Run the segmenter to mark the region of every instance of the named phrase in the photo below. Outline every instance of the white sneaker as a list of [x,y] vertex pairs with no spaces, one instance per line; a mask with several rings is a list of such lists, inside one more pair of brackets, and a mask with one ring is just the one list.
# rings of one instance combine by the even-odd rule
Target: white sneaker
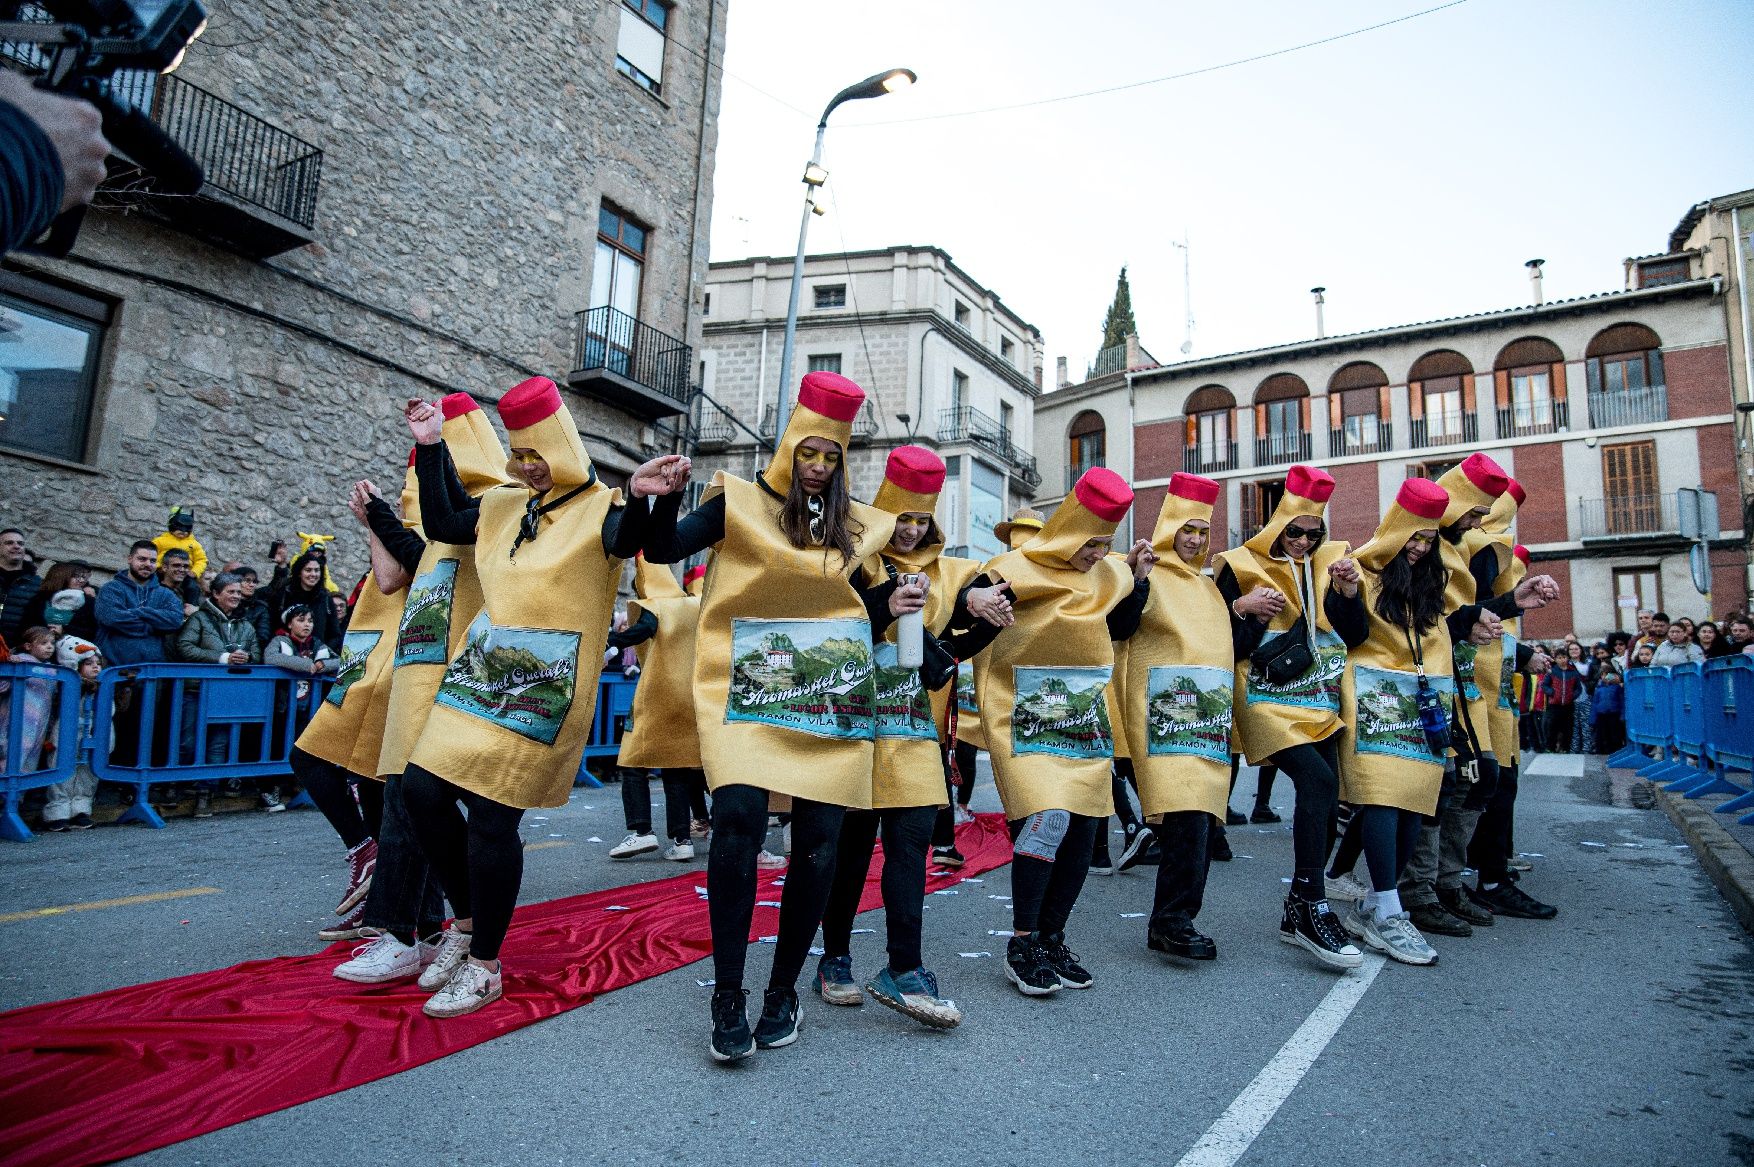
[[1349,899],[1330,899],[1330,905],[1341,924],[1352,937],[1361,940],[1366,940],[1367,930],[1361,914],[1361,902]]
[[418,976],[437,954],[437,948],[418,940],[412,945],[404,945],[392,935],[384,934],[354,950],[353,957],[332,971],[336,978],[363,984],[379,984]]
[[711,829],[709,820],[700,818],[691,819],[691,834],[693,838],[705,840],[710,837]]
[[785,868],[788,860],[782,856],[776,856],[764,849],[758,853],[756,864],[758,869],[765,870],[775,870]]
[[954,825],[961,825],[975,821],[975,814],[959,802],[953,808],[953,819]]
[[1325,879],[1326,898],[1332,901],[1362,901],[1370,890],[1348,871],[1337,877],[1330,876]]
[[673,842],[666,847],[662,856],[667,860],[682,862],[683,861],[692,861],[695,857],[695,851],[692,841]]
[[792,851],[792,830],[790,821],[788,821],[782,829],[783,854],[789,858]]
[[475,962],[466,960],[455,971],[448,981],[423,1005],[423,1013],[434,1018],[451,1018],[473,1012],[499,999],[502,994],[502,974]]
[[1362,916],[1365,929],[1363,938],[1369,946],[1385,953],[1393,960],[1414,965],[1428,965],[1436,962],[1439,957],[1412,923],[1408,912],[1386,915],[1379,910],[1366,910]]
[[623,859],[658,850],[658,841],[654,834],[641,834],[630,831],[621,842],[609,851],[609,857],[613,859]]
[[418,983],[421,989],[431,992],[441,989],[460,965],[467,959],[472,938],[471,933],[460,931],[453,925],[446,928],[430,962],[420,976]]

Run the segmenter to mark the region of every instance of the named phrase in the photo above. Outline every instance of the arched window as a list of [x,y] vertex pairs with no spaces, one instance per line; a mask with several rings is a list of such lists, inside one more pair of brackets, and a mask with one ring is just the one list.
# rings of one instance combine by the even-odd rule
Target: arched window
[[1493,364],[1500,437],[1548,434],[1568,428],[1568,406],[1566,394],[1564,357],[1558,347],[1544,338],[1532,337],[1517,340],[1505,346]]
[[1193,392],[1187,400],[1184,445],[1184,467],[1188,472],[1201,474],[1236,468],[1236,447],[1232,423],[1235,399],[1228,389],[1218,385],[1207,385]]
[[1330,452],[1335,455],[1373,453],[1391,449],[1389,380],[1385,372],[1372,362],[1359,361],[1342,366],[1330,379],[1328,391],[1330,438]]
[[1105,423],[1101,414],[1095,411],[1084,411],[1074,418],[1069,429],[1069,451],[1067,489],[1086,471],[1092,467],[1105,465]]
[[1644,424],[1668,420],[1666,392],[1659,338],[1649,327],[1634,323],[1618,323],[1599,332],[1586,348],[1586,368],[1590,425],[1596,427]]
[[1310,407],[1308,386],[1299,376],[1280,372],[1269,377],[1258,386],[1254,398],[1257,465],[1273,465],[1307,460],[1310,455],[1309,431]]
[[1414,448],[1478,441],[1474,372],[1468,359],[1453,350],[1435,350],[1420,357],[1409,370],[1410,445]]

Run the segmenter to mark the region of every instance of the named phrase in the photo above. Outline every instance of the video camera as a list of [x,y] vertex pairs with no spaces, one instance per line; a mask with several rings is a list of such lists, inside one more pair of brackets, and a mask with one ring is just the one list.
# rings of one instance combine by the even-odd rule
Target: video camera
[[[172,72],[181,62],[188,45],[206,29],[206,11],[198,0],[36,0],[26,3],[0,1],[0,42],[10,42],[10,58],[41,74],[38,86],[92,103],[102,114],[104,134],[116,150],[137,165],[158,192],[182,195],[196,194],[204,180],[203,168],[150,118],[149,113],[115,97],[110,84],[118,70]],[[46,255],[63,256],[70,250],[82,223],[84,208],[76,208],[57,219],[44,242],[32,249]]]

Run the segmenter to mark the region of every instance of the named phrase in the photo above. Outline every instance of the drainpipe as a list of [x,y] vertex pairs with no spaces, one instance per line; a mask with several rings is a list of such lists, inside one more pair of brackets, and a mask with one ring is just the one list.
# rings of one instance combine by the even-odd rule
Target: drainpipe
[[1317,286],[1310,290],[1314,298],[1316,317],[1316,339],[1325,338],[1325,319],[1324,315],[1325,297],[1325,287]]
[[[765,327],[761,330],[756,403],[755,403],[754,420],[758,433],[763,415],[764,407],[765,382],[768,357],[768,340],[769,330]],[[759,441],[753,457],[751,480],[761,471]],[[777,446],[778,434],[776,425],[775,441]]]
[[1525,266],[1529,271],[1532,288],[1532,302],[1534,306],[1544,305],[1543,274],[1544,259],[1537,258],[1526,261]]
[[[1130,367],[1125,373],[1127,394],[1127,410],[1126,433],[1128,460],[1127,479],[1130,485],[1136,481],[1135,390],[1135,374]],[[1129,548],[1136,537],[1136,507],[1128,510],[1127,515],[1128,531],[1127,544]]]

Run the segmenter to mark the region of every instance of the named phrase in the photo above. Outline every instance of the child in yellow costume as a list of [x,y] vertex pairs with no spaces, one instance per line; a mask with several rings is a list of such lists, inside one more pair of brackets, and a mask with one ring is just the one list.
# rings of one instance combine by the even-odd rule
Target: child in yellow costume
[[[427,402],[411,401],[407,417],[416,442],[422,516],[430,539],[472,548],[484,603],[441,681],[432,711],[405,769],[403,791],[416,837],[457,916],[434,965],[449,964],[447,981],[422,1008],[431,1017],[464,1015],[498,999],[503,989],[498,954],[516,904],[523,868],[518,823],[525,809],[565,804],[594,718],[597,674],[624,560],[639,549],[646,506],[622,507],[621,493],[600,483],[554,382],[537,376],[514,387],[498,403],[520,484],[489,490],[479,500],[456,506],[445,483],[442,409]],[[647,461],[628,481],[634,498],[674,489],[677,456]]]
[[[1160,858],[1147,937],[1151,949],[1193,961],[1215,959],[1217,945],[1194,926],[1209,873],[1209,842],[1222,824],[1227,798],[1235,661],[1256,647],[1264,626],[1260,620],[1233,620],[1213,580],[1203,572],[1210,545],[1210,521],[1220,484],[1204,477],[1179,472],[1171,478],[1151,539],[1157,562],[1151,573],[1151,591],[1139,628],[1127,647],[1127,669],[1123,679],[1124,723],[1143,813],[1159,844]],[[1244,611],[1268,609],[1264,597],[1253,596],[1237,601]]]
[[1241,546],[1220,554],[1216,582],[1235,619],[1261,619],[1260,615],[1239,616],[1238,602],[1251,595],[1263,605],[1267,623],[1258,648],[1235,665],[1232,740],[1251,764],[1270,762],[1292,779],[1297,795],[1293,820],[1294,872],[1280,922],[1280,939],[1305,949],[1327,968],[1346,969],[1360,966],[1362,957],[1327,903],[1322,874],[1337,808],[1341,678],[1347,646],[1363,643],[1368,632],[1356,568],[1344,543],[1328,541],[1324,511],[1335,486],[1332,476],[1310,465],[1293,465],[1288,471],[1283,495],[1264,527]]
[[207,567],[207,558],[203,545],[192,536],[194,516],[192,507],[173,506],[169,513],[166,531],[154,537],[153,542],[158,552],[158,564],[162,566],[165,553],[174,549],[186,552],[190,560],[190,570],[193,577],[198,580],[202,579]]
[[962,1020],[954,1002],[940,998],[936,977],[922,965],[921,938],[927,855],[939,809],[948,805],[943,744],[955,661],[972,657],[990,640],[1010,608],[1001,588],[985,589],[969,600],[984,609],[993,604],[1001,615],[940,651],[935,639],[946,632],[964,589],[980,568],[975,561],[942,555],[943,539],[933,517],[945,476],[945,464],[935,453],[913,445],[892,450],[873,506],[896,517],[894,536],[868,571],[868,583],[910,574],[924,576],[929,586],[922,624],[930,651],[924,667],[901,667],[896,660],[895,628],[877,648],[877,729],[871,810],[848,810],[841,828],[835,874],[822,925],[825,954],[818,965],[816,988],[827,1003],[854,1006],[864,999],[851,974],[850,935],[879,832],[883,840],[882,892],[888,932],[888,965],[867,983],[864,990],[878,1001],[933,1028],[952,1028]]
[[1154,557],[1147,540],[1137,540],[1124,560],[1108,556],[1117,525],[1133,503],[1133,490],[1112,471],[1098,467],[1084,473],[1034,540],[991,561],[973,583],[976,588],[1003,583],[1012,596],[1015,624],[975,661],[983,724],[999,792],[1014,836],[1013,935],[1007,945],[1006,977],[1025,995],[1038,996],[1091,985],[1094,979],[1065,944],[1065,926],[1088,873],[1096,825],[1112,813],[1111,768],[1114,746],[1105,693],[1115,665],[1113,643],[1126,640],[1135,632],[1150,586],[1147,579]]
[[[712,547],[696,640],[694,707],[713,815],[708,885],[715,977],[711,1055],[723,1064],[796,1041],[801,1010],[795,986],[824,909],[844,809],[870,807],[876,726],[873,646],[896,616],[925,607],[924,588],[865,584],[861,566],[890,541],[895,517],[851,500],[843,460],[865,392],[838,373],[814,372],[805,377],[771,462],[754,483],[719,472],[699,507],[678,523],[675,500],[661,499],[653,511],[645,556],[654,563],[672,563]],[[774,961],[759,1023],[751,1035],[744,1002],[745,959],[770,793],[791,796],[792,856],[784,886]]]

